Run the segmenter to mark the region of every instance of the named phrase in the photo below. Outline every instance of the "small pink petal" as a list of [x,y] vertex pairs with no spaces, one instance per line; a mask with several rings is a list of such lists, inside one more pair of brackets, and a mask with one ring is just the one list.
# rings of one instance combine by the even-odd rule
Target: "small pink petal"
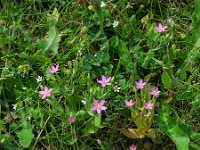
[[99,80],[97,80],[98,83],[103,84],[104,82],[105,81]]
[[47,91],[51,93],[52,92],[52,88],[51,88]]
[[55,68],[52,64],[50,67],[52,71],[55,69]]
[[98,105],[100,103],[95,99],[93,99],[93,101],[94,105]]
[[101,110],[106,110],[108,108],[105,106],[101,106]]
[[102,80],[105,81],[106,79],[106,78],[103,74],[102,76]]
[[107,83],[110,82],[111,78],[110,76],[109,78],[107,78],[105,82]]
[[125,100],[125,101],[126,106],[130,105],[129,104],[128,100]]
[[57,64],[55,69],[58,71],[59,65],[58,66]]
[[44,88],[45,93],[46,92],[48,91],[48,87],[46,85]]
[[93,106],[89,109],[92,110],[97,110],[97,106]]
[[39,94],[43,95],[44,94],[47,92],[43,91],[39,91]]
[[98,114],[102,113],[101,112],[101,109],[98,108],[96,109]]
[[42,99],[46,98],[46,94],[45,93],[42,97]]
[[99,105],[101,105],[102,106],[105,102],[105,100],[101,100],[99,103]]
[[104,83],[102,83],[101,86],[104,87],[107,85]]
[[48,98],[51,94],[52,93],[47,93],[46,95]]

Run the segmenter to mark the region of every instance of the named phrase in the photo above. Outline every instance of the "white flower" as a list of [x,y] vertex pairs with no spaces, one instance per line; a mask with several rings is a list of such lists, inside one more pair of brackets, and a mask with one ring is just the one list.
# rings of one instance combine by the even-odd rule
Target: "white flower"
[[83,100],[81,101],[84,106],[86,103],[86,102],[87,101]]
[[23,91],[24,90],[28,89],[26,87],[22,87]]
[[170,25],[174,25],[175,23],[173,19],[171,18],[170,18],[167,20]]
[[17,105],[18,104],[12,104],[14,110],[16,111]]
[[100,7],[105,7],[106,6],[104,2],[102,0]]
[[97,139],[97,142],[100,146],[101,144],[101,140],[99,139]]
[[116,85],[113,87],[114,91],[115,92],[119,92],[121,88],[117,85]]
[[113,24],[113,26],[114,28],[118,26],[119,22],[118,21],[114,21]]
[[36,78],[37,82],[41,82],[42,81],[42,77],[40,76],[39,76]]

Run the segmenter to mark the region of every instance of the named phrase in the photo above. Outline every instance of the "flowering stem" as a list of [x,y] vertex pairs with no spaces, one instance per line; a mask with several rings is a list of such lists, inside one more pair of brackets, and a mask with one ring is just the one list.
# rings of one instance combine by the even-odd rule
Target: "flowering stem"
[[135,105],[136,112],[140,106],[140,105],[137,94],[136,90],[134,90],[135,94],[136,106]]
[[141,97],[141,106],[142,108],[145,103],[144,93],[143,89],[140,89]]

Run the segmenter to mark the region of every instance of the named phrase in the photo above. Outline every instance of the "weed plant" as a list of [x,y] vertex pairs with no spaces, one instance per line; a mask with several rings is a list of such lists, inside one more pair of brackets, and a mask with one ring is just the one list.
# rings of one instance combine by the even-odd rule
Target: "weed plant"
[[110,150],[162,149],[193,150],[200,150],[200,117],[199,113],[200,107],[200,60],[200,1],[166,0],[111,0],[107,1],[95,0],[0,0],[0,149],[11,150],[33,149],[64,150],[68,149],[79,150],[91,150],[95,149]]

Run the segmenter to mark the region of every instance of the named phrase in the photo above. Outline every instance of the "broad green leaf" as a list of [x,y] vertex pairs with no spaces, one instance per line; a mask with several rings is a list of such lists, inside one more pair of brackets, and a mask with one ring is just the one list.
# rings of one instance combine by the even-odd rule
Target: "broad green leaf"
[[39,43],[38,41],[38,46],[41,47],[41,51],[40,49],[35,55],[39,55],[41,54],[46,55],[50,53],[53,53],[51,54],[56,55],[58,53],[59,43],[61,39],[60,36],[59,32],[55,26],[53,26],[49,29],[48,34],[48,38],[40,41]]
[[198,38],[199,40],[200,36],[199,34],[200,32],[200,25],[199,27],[200,21],[200,0],[195,0],[195,6],[194,4],[195,7],[194,12],[192,16],[192,23],[193,27],[192,34],[192,40],[194,44]]
[[58,31],[54,25],[53,28],[52,26],[48,32],[48,35],[47,44],[44,50],[45,53],[50,50],[51,51],[52,51],[55,56],[58,52],[59,44],[59,43],[61,39]]
[[93,116],[92,116],[86,124],[86,126],[84,130],[85,133],[88,134],[92,134],[96,132],[96,130],[97,132],[100,127],[101,121],[101,115],[97,114]]
[[162,103],[161,102],[160,107],[158,114],[158,124],[159,128],[167,134],[176,145],[177,149],[180,150],[188,150],[190,140],[187,134],[188,133],[185,133],[179,125],[177,119],[170,116],[170,109],[167,103]]
[[172,86],[172,82],[170,77],[168,73],[167,72],[163,72],[161,76],[162,82],[165,88],[170,89]]
[[50,27],[51,26],[55,26],[58,21],[59,18],[59,14],[57,8],[54,8],[53,12],[51,13],[53,14],[48,14],[47,17],[47,21]]
[[24,148],[28,148],[30,145],[32,141],[34,136],[32,132],[32,129],[30,128],[26,128],[28,129],[22,129],[21,131],[17,132],[17,137],[18,135],[20,145],[24,147]]

